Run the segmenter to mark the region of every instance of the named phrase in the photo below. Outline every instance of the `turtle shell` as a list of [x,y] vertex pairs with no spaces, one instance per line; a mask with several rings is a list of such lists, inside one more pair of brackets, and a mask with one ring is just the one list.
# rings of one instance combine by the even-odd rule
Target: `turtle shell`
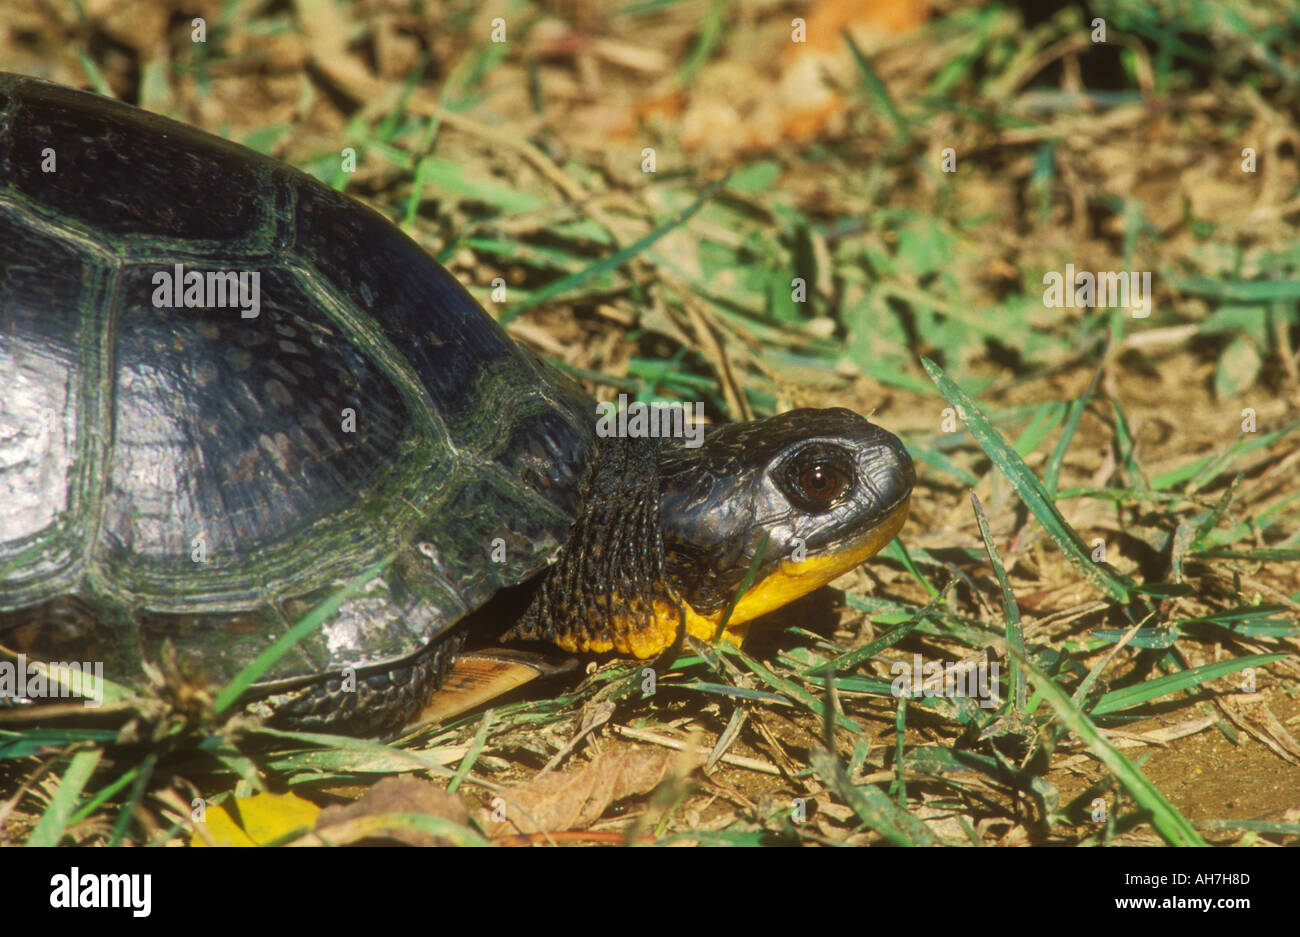
[[[107,98],[16,75],[0,78],[0,646],[49,660],[103,660],[107,678],[129,683],[171,643],[187,670],[217,681],[235,674],[341,582],[393,554],[391,565],[263,677],[266,685],[284,685],[345,668],[386,664],[414,654],[504,586],[520,582],[549,563],[567,537],[594,451],[592,403],[575,386],[511,340],[446,270],[381,215],[286,165],[198,130]],[[249,284],[238,305],[211,289],[211,273],[259,274],[255,317]],[[170,276],[176,286],[200,273],[207,290],[160,292]]]

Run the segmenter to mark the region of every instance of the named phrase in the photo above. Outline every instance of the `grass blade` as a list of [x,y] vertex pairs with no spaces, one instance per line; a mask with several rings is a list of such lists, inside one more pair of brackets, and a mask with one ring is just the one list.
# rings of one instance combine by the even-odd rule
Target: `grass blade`
[[711,643],[717,646],[722,640],[728,623],[739,601],[750,589],[756,577],[758,569],[766,555],[766,551],[770,538],[770,532],[765,534],[756,551],[755,556],[748,569],[745,576],[732,596],[720,619]]
[[813,744],[810,761],[815,771],[842,800],[851,807],[863,823],[895,845],[941,845],[940,841],[924,823],[902,810],[883,792],[873,785],[854,785],[846,774],[837,757],[818,744]]
[[1131,585],[1126,578],[1093,561],[1087,548],[1077,534],[1065,521],[1039,480],[1005,440],[969,396],[932,361],[922,358],[922,364],[943,395],[956,409],[960,418],[977,442],[1015,489],[1019,496],[1067,558],[1091,584],[1116,601],[1128,604]]
[[891,97],[886,86],[847,30],[843,30],[842,35],[851,52],[856,65],[871,98],[888,117],[895,127],[898,141],[906,140],[909,131],[907,122],[898,110]]
[[1254,666],[1261,666],[1283,658],[1285,654],[1276,653],[1255,655],[1193,667],[1181,672],[1149,680],[1135,686],[1118,689],[1104,695],[1090,711],[1090,716],[1095,717],[1135,707],[1165,695],[1194,687],[1211,680]]
[[394,560],[394,555],[389,555],[367,569],[314,608],[289,630],[258,656],[221,689],[214,701],[214,711],[219,714],[228,708],[284,654],[336,612],[342,603],[357,593],[372,579],[383,571]]
[[95,748],[78,752],[72,756],[69,766],[59,783],[50,802],[27,841],[27,846],[56,846],[62,838],[82,792],[98,764],[103,753],[102,749]]
[[[970,496],[980,532],[1001,591],[1006,625],[1005,632],[1008,643],[1018,651],[1020,656],[1025,655],[1025,646],[1018,605],[1016,601],[998,551],[994,543],[987,517],[977,496],[972,489]],[[1014,656],[1010,661],[1010,678],[1013,691],[1012,697],[1014,710],[1017,714],[1024,715],[1026,700],[1026,680],[1017,660]]]
[[1052,452],[1044,473],[1044,487],[1051,494],[1056,495],[1059,475],[1065,455],[1078,428],[1082,415],[1093,396],[1105,365],[1104,361],[1094,375],[1083,395],[1071,402],[1062,432]]
[[539,289],[522,301],[504,310],[501,316],[501,323],[505,325],[526,309],[546,302],[575,288],[593,278],[613,271],[632,258],[645,251],[667,234],[684,224],[727,182],[728,176],[724,176],[707,187],[692,204],[676,216],[627,247],[612,254],[582,271],[555,281]]
[[1008,648],[1009,653],[1020,658],[1020,663],[1037,691],[1052,707],[1063,724],[1081,738],[1089,748],[1116,777],[1143,810],[1147,811],[1156,830],[1171,845],[1207,845],[1191,824],[1126,757],[1105,738],[1094,724],[1053,681],[1013,648]]

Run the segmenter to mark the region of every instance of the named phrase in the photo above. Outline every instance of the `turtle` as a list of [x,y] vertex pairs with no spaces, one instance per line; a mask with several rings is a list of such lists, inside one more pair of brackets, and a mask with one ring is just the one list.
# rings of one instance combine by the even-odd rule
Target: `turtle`
[[[697,433],[651,433],[631,419],[610,431],[609,409],[540,355],[516,343],[449,272],[382,214],[279,161],[195,128],[113,99],[24,76],[0,76],[0,660],[101,661],[107,678],[134,687],[163,669],[203,688],[225,683],[316,608],[324,621],[275,661],[239,699],[242,711],[287,727],[384,737],[411,725],[452,686],[453,667],[474,660],[523,660],[537,647],[648,659],[685,634],[740,642],[753,620],[854,568],[896,536],[908,513],[915,469],[899,438],[847,408],[797,409],[753,422],[708,424]],[[364,584],[340,593],[366,569]]]

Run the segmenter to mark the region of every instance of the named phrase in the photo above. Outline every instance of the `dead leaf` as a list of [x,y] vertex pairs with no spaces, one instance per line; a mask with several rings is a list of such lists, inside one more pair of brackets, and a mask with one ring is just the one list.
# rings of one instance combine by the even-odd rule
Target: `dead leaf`
[[672,754],[654,750],[631,749],[601,753],[585,766],[563,772],[547,774],[511,788],[500,796],[505,804],[501,813],[482,809],[477,816],[490,837],[536,832],[587,829],[616,801],[650,791],[669,775]]
[[[385,778],[374,785],[357,802],[344,806],[336,805],[325,808],[317,820],[316,829],[326,839],[331,827],[338,829],[355,820],[366,817],[392,814],[415,813],[436,816],[465,827],[470,825],[469,811],[461,798],[428,781],[407,776]],[[380,835],[416,846],[449,845],[447,840],[426,832],[405,828],[390,828],[372,832],[370,836]]]

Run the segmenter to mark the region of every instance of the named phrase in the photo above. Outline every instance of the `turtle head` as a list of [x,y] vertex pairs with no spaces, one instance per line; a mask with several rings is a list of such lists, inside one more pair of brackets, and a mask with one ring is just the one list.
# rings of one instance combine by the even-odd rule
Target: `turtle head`
[[728,635],[738,641],[747,622],[801,596],[851,570],[885,546],[904,524],[915,476],[911,460],[898,438],[849,410],[794,410],[765,420],[712,427],[699,448],[671,447],[660,460],[661,522],[664,532],[664,575],[669,587],[703,622],[687,622],[692,633],[706,631],[711,638],[727,605],[737,599],[727,622]]
[[614,651],[645,659],[672,645],[683,620],[689,634],[711,640],[734,598],[736,604],[726,619],[726,637],[739,644],[751,620],[801,596],[851,570],[886,545],[904,524],[914,481],[912,461],[898,438],[848,409],[796,410],[754,422],[708,426],[701,445],[692,448],[679,439],[606,439],[585,491],[584,506],[567,543],[521,623],[506,636],[547,639],[571,651]]

